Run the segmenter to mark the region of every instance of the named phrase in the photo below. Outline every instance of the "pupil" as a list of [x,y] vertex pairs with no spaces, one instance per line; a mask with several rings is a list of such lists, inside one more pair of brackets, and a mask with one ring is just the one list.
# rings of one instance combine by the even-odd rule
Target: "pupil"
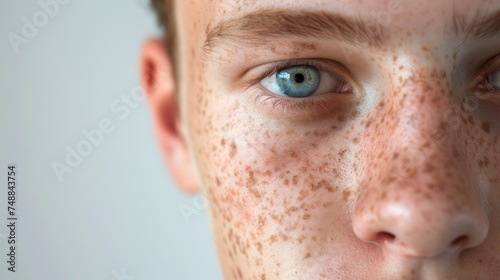
[[305,79],[304,75],[302,74],[296,74],[294,77],[294,81],[298,83],[302,83]]

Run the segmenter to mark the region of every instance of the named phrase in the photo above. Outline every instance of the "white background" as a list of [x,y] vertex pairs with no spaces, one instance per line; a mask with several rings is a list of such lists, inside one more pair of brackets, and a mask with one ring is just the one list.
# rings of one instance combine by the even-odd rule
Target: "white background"
[[[70,0],[28,39],[27,43],[21,44],[16,54],[7,34],[14,33],[22,36],[23,16],[33,23],[33,16],[43,10],[36,0],[20,1],[1,0],[0,5],[0,258],[0,279],[34,279],[39,280],[78,279],[128,280],[165,279],[221,279],[206,210],[200,200],[181,193],[170,180],[155,140],[150,113],[147,101],[134,102],[129,114],[119,113],[112,106],[127,106],[120,98],[130,95],[139,86],[138,71],[138,56],[141,44],[146,37],[159,34],[154,16],[149,8],[147,0],[120,0],[108,1]],[[61,183],[51,165],[55,162],[66,164],[67,146],[75,150],[86,138],[81,131],[97,129],[103,119],[109,119],[115,128],[113,132],[104,135],[102,143],[92,146],[92,151],[69,173],[63,173]],[[8,231],[7,226],[7,166],[13,163],[17,166],[17,198],[16,273],[7,272]],[[180,206],[195,209],[199,214],[185,218],[179,211]]]

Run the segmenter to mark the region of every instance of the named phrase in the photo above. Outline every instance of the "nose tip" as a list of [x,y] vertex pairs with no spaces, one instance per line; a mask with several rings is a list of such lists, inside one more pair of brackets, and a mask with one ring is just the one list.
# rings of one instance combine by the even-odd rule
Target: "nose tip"
[[372,215],[365,213],[356,216],[353,222],[354,232],[360,239],[377,244],[385,251],[411,257],[422,257],[429,258],[443,255],[458,254],[465,249],[479,246],[485,239],[489,229],[488,221],[480,211],[462,211],[451,213],[423,212],[418,209],[410,209],[409,205],[395,204],[388,204],[378,214]]

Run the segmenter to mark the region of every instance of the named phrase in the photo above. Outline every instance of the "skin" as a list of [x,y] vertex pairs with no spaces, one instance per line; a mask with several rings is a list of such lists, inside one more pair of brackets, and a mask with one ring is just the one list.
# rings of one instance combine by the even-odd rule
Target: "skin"
[[[500,138],[500,88],[478,94],[477,80],[500,68],[486,69],[489,62],[500,61],[499,35],[470,44],[460,45],[462,37],[452,35],[447,31],[454,8],[471,17],[479,9],[488,13],[500,10],[499,1],[402,1],[398,13],[391,13],[390,23],[386,27],[390,38],[378,47],[356,47],[332,39],[277,37],[249,47],[224,42],[208,55],[202,48],[206,37],[217,24],[250,12],[270,8],[335,12],[363,19],[374,17],[370,12],[388,9],[392,1],[296,1],[259,1],[198,0],[177,2],[176,9],[179,36],[178,78],[173,77],[171,60],[159,39],[150,39],[144,46],[141,59],[143,84],[149,94],[159,142],[171,174],[182,189],[191,192],[202,192],[206,197],[222,271],[225,279],[496,279],[500,276]],[[349,94],[327,93],[310,97],[315,102],[303,107],[283,107],[283,102],[274,106],[269,96],[277,97],[253,80],[273,63],[298,58],[321,60],[347,81],[352,90]]]

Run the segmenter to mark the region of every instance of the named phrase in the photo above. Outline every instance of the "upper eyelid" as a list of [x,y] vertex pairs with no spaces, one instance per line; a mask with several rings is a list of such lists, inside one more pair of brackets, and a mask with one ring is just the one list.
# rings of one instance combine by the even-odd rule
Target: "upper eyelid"
[[275,71],[273,73],[280,69],[296,66],[311,66],[316,68],[321,71],[328,72],[326,73],[337,75],[335,76],[340,76],[342,75],[336,72],[338,71],[333,71],[332,66],[329,67],[324,64],[328,64],[325,62],[319,62],[318,60],[312,59],[302,59],[300,60],[289,60],[278,62],[278,64],[274,67]]
[[476,75],[477,77],[473,79],[471,85],[470,83],[469,89],[473,89],[477,87],[479,85],[492,73],[496,71],[500,70],[500,54],[498,54],[489,59],[488,61],[485,65],[481,67],[478,74]]
[[[329,60],[319,59],[291,59],[265,64],[270,66],[255,78],[251,79],[249,83],[247,88],[255,84],[260,83],[261,79],[267,78],[278,72],[279,70],[290,67],[297,66],[311,66],[316,67],[319,71],[323,71],[328,73],[329,75],[333,75],[339,78],[344,82],[348,82],[348,75],[347,71],[343,70],[341,65],[337,62]],[[266,67],[263,64],[262,67]]]
[[489,75],[490,73],[495,71],[499,69],[500,67],[500,53],[489,60],[486,64],[481,70],[481,75],[479,76],[483,76],[485,77]]

